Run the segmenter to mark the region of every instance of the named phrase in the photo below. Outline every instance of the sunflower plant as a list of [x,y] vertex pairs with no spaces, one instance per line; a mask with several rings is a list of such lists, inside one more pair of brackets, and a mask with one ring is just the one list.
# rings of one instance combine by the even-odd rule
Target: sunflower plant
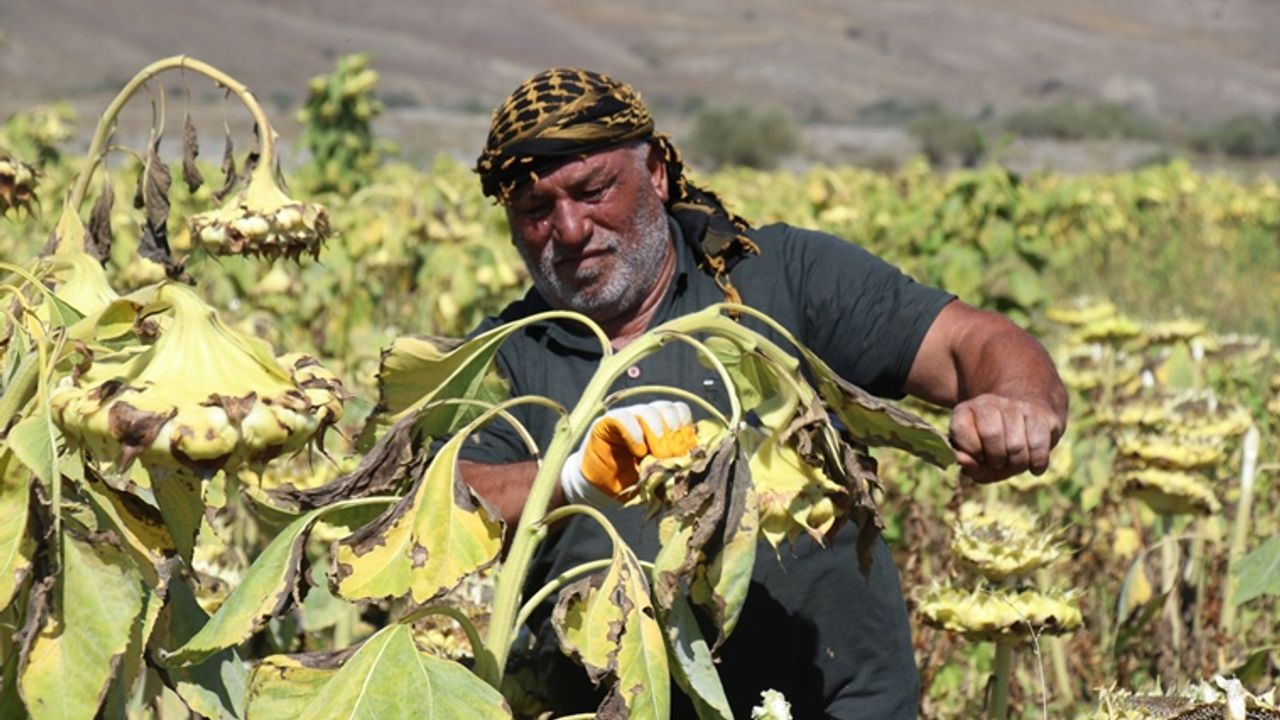
[[[47,254],[28,268],[6,265],[0,456],[0,558],[0,618],[17,632],[1,639],[0,715],[32,718],[161,717],[176,711],[207,717],[511,717],[509,659],[530,611],[553,600],[562,645],[608,693],[600,715],[659,719],[668,715],[670,676],[712,717],[731,717],[700,615],[723,641],[737,624],[760,537],[779,547],[805,534],[824,542],[846,521],[862,527],[859,561],[870,563],[869,542],[880,528],[871,445],[896,446],[941,466],[955,459],[947,442],[932,426],[847,384],[774,321],[745,306],[718,306],[663,324],[616,353],[589,318],[550,312],[460,342],[403,336],[382,354],[378,408],[362,435],[366,451],[340,460],[326,482],[287,481],[300,457],[326,458],[325,432],[338,424],[351,391],[313,356],[279,351],[228,322],[191,287],[186,266],[169,245],[170,167],[159,155],[164,113],[162,92],[137,184],[141,252],[163,267],[166,278],[122,294],[108,281],[101,263],[111,242],[112,193],[106,181],[86,224],[79,211],[113,146],[114,119],[151,78],[175,70],[209,76],[245,105],[257,126],[257,145],[238,174],[228,140],[218,207],[183,219],[189,244],[210,253],[293,259],[319,253],[330,232],[324,208],[288,197],[279,179],[274,132],[253,95],[234,79],[198,60],[179,56],[153,63],[127,84],[100,119],[85,163],[57,217]],[[687,456],[644,465],[641,482],[623,501],[650,507],[666,543],[654,562],[641,562],[597,510],[580,504],[548,510],[561,466],[599,413],[630,396],[610,387],[635,362],[670,345],[687,345],[733,389],[727,411],[677,388],[650,388],[702,407],[699,443]],[[600,339],[605,358],[577,405],[563,414],[503,559],[504,523],[457,475],[458,452],[469,435],[519,404],[556,405],[538,396],[500,399],[487,377],[501,342],[530,323],[579,322]],[[577,513],[596,519],[615,540],[611,558],[581,566],[527,597],[521,595],[534,551],[555,521]],[[423,628],[459,627],[468,649],[445,657],[427,651]],[[191,188],[203,183],[192,122],[184,118],[182,179]],[[459,608],[458,593],[487,576],[493,596],[474,613]],[[737,321],[747,316],[793,345],[783,348]],[[320,627],[332,627],[331,642],[318,648],[306,639]]]

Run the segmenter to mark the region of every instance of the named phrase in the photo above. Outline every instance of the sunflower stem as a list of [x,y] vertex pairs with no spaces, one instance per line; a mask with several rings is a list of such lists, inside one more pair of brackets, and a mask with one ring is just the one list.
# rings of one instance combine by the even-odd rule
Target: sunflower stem
[[107,151],[106,144],[120,112],[127,103],[146,82],[164,72],[175,69],[188,69],[208,77],[224,87],[245,105],[258,127],[260,147],[259,166],[270,168],[274,166],[275,146],[274,132],[261,106],[246,86],[220,70],[206,63],[184,55],[178,55],[159,60],[147,66],[130,80],[111,102],[100,117],[87,154],[87,162],[78,175],[62,211],[64,217],[69,213],[78,215],[79,208],[85,199],[91,180]]
[[1162,512],[1159,516],[1162,539],[1161,549],[1163,590],[1167,593],[1165,604],[1165,610],[1170,626],[1175,672],[1179,672],[1181,665],[1181,656],[1183,632],[1180,610],[1179,594],[1180,580],[1178,576],[1178,568],[1180,563],[1178,541],[1172,532],[1173,516]]
[[989,704],[988,713],[989,720],[1006,720],[1008,716],[1008,706],[1014,642],[1013,638],[1002,638],[996,642],[996,651],[993,672],[993,688]]
[[1233,571],[1236,564],[1243,553],[1251,528],[1251,513],[1260,446],[1260,435],[1256,426],[1251,426],[1243,439],[1240,481],[1241,490],[1233,525],[1228,554],[1228,565],[1226,573],[1226,586],[1231,590],[1223,600],[1223,609],[1221,619],[1221,632],[1230,639],[1235,629],[1236,613],[1236,603],[1234,602]]

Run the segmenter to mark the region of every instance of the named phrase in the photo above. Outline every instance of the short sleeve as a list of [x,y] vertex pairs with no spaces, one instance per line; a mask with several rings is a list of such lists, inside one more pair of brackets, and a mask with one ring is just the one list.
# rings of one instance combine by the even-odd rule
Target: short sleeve
[[799,299],[800,339],[844,378],[880,397],[902,398],[905,382],[925,335],[942,308],[956,296],[918,283],[893,265],[850,242],[822,233],[789,228],[778,248],[785,259],[788,287]]

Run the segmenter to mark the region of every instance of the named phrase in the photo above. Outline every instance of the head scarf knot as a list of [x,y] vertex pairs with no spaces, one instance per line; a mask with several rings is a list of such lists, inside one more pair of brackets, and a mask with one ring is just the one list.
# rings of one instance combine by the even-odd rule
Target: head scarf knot
[[474,169],[480,176],[484,194],[506,204],[517,187],[567,160],[635,140],[646,140],[663,151],[669,186],[668,208],[692,246],[700,267],[712,275],[730,302],[741,302],[729,279],[729,270],[747,254],[759,254],[759,248],[745,235],[749,223],[728,211],[715,195],[694,185],[686,178],[682,158],[668,136],[654,131],[654,120],[637,92],[629,85],[592,71],[556,67],[535,75],[517,88],[493,113],[486,143]]

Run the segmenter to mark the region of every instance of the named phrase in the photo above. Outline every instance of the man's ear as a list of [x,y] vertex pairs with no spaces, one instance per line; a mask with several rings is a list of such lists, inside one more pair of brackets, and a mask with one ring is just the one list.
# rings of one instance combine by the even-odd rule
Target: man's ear
[[646,166],[649,172],[651,182],[656,193],[664,205],[670,201],[667,172],[667,167],[664,154],[656,143],[649,143],[646,159]]

